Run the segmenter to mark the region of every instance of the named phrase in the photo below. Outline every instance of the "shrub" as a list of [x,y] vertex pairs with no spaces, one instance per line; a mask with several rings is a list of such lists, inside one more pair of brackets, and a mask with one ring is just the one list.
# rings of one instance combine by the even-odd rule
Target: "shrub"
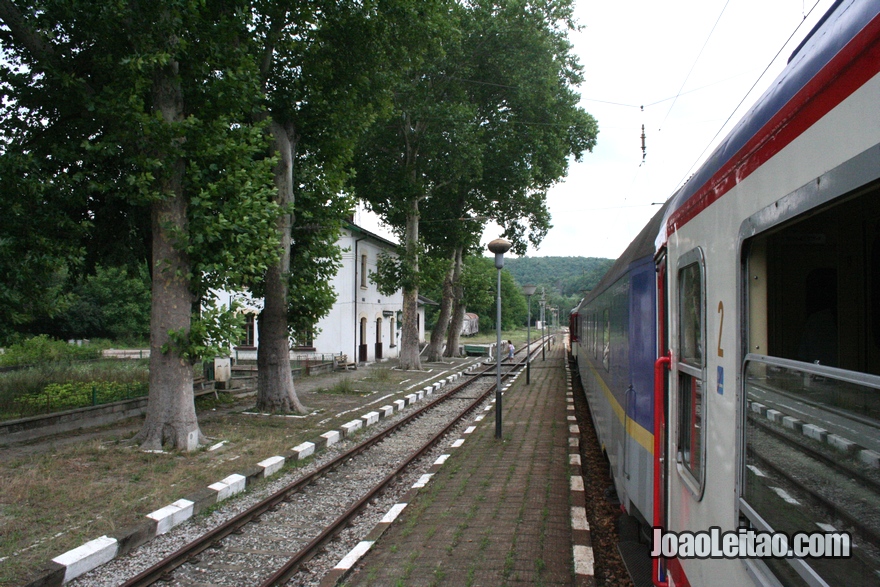
[[149,371],[147,361],[125,360],[98,360],[82,362],[61,362],[45,363],[0,374],[0,419],[24,417],[52,411],[62,410],[91,405],[93,400],[99,403],[143,395],[148,388]]
[[101,349],[93,346],[81,346],[71,345],[66,342],[53,339],[45,335],[39,335],[8,347],[3,354],[0,354],[0,366],[27,365],[36,365],[48,363],[78,360],[85,360],[99,358],[101,354]]
[[42,411],[59,411],[112,402],[145,395],[148,390],[148,384],[143,382],[125,383],[113,381],[94,381],[88,382],[53,383],[47,385],[41,393],[19,396],[15,400],[16,407],[23,413],[36,413]]

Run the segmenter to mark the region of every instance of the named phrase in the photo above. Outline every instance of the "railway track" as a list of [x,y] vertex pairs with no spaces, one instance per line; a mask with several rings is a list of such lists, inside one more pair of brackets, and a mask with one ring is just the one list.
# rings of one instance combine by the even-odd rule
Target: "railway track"
[[779,499],[779,506],[774,511],[775,520],[768,520],[775,529],[790,531],[814,528],[828,531],[830,527],[852,532],[855,546],[853,563],[861,564],[870,569],[879,567],[880,555],[877,546],[880,542],[880,521],[876,516],[875,505],[880,498],[880,484],[840,458],[835,459],[804,442],[792,438],[757,419],[750,419],[754,426],[748,452],[751,483],[755,483],[767,498]]
[[[212,528],[122,584],[127,587],[151,585],[161,582],[166,585],[282,585],[294,579],[297,584],[317,584],[327,563],[311,564],[323,556],[332,559],[331,565],[358,540],[359,536],[343,537],[349,527],[363,525],[369,530],[401,493],[408,490],[427,462],[435,460],[442,450],[439,444],[447,434],[463,426],[463,420],[490,396],[495,388],[493,380],[474,372],[468,380],[366,440],[295,479],[272,488],[271,494]],[[507,369],[506,378],[525,364],[525,353],[519,352],[518,362]],[[484,370],[494,374],[494,365]],[[100,584],[86,581],[82,585]]]

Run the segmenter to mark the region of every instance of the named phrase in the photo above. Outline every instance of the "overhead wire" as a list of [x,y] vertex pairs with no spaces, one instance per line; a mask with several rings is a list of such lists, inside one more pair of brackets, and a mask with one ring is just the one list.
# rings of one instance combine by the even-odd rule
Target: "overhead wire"
[[721,12],[715,22],[698,54],[693,63],[681,86],[663,120],[658,131],[662,129],[663,125],[674,107],[686,84],[690,76],[703,53],[709,41],[712,37],[726,9],[731,0],[727,0]]
[[798,31],[816,7],[823,0],[817,0],[814,4],[795,28],[788,38],[782,45],[755,81],[712,138],[681,179],[676,184],[680,186],[691,173],[694,168],[699,162],[726,126],[773,64]]

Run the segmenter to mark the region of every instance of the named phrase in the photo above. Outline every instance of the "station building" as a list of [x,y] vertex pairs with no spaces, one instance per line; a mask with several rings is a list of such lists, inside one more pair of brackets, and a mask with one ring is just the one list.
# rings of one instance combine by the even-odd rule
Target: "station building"
[[[291,341],[291,358],[312,355],[343,355],[346,363],[368,363],[397,358],[399,351],[403,298],[402,289],[389,296],[381,295],[369,275],[376,272],[380,254],[395,256],[397,244],[348,221],[344,226],[337,244],[342,252],[341,265],[331,283],[337,297],[334,307],[316,326],[314,335],[305,340]],[[219,292],[219,302],[228,306],[234,298],[242,305],[246,318],[245,337],[233,348],[232,357],[239,360],[255,360],[259,343],[259,314],[262,309],[262,299],[254,299],[243,293]],[[420,344],[425,341],[425,305],[435,304],[420,295],[418,315]]]

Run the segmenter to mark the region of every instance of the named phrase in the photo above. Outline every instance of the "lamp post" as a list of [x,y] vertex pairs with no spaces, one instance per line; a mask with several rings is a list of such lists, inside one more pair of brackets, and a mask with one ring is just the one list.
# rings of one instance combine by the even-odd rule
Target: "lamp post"
[[502,435],[502,406],[501,383],[501,363],[502,359],[501,344],[501,270],[504,264],[503,254],[511,248],[511,243],[505,239],[500,238],[492,241],[488,244],[488,248],[495,256],[495,266],[497,270],[496,333],[497,334],[496,355],[496,419],[495,438],[500,439]]
[[532,295],[536,292],[536,286],[532,285],[525,285],[521,287],[523,292],[527,298],[528,310],[527,333],[527,354],[526,358],[527,368],[527,374],[526,383],[530,385],[530,334],[531,312],[530,300]]
[[545,332],[545,314],[546,296],[544,288],[542,288],[542,294],[540,302],[541,312],[541,319],[542,341],[542,361],[545,360],[545,347],[546,341],[544,340]]

